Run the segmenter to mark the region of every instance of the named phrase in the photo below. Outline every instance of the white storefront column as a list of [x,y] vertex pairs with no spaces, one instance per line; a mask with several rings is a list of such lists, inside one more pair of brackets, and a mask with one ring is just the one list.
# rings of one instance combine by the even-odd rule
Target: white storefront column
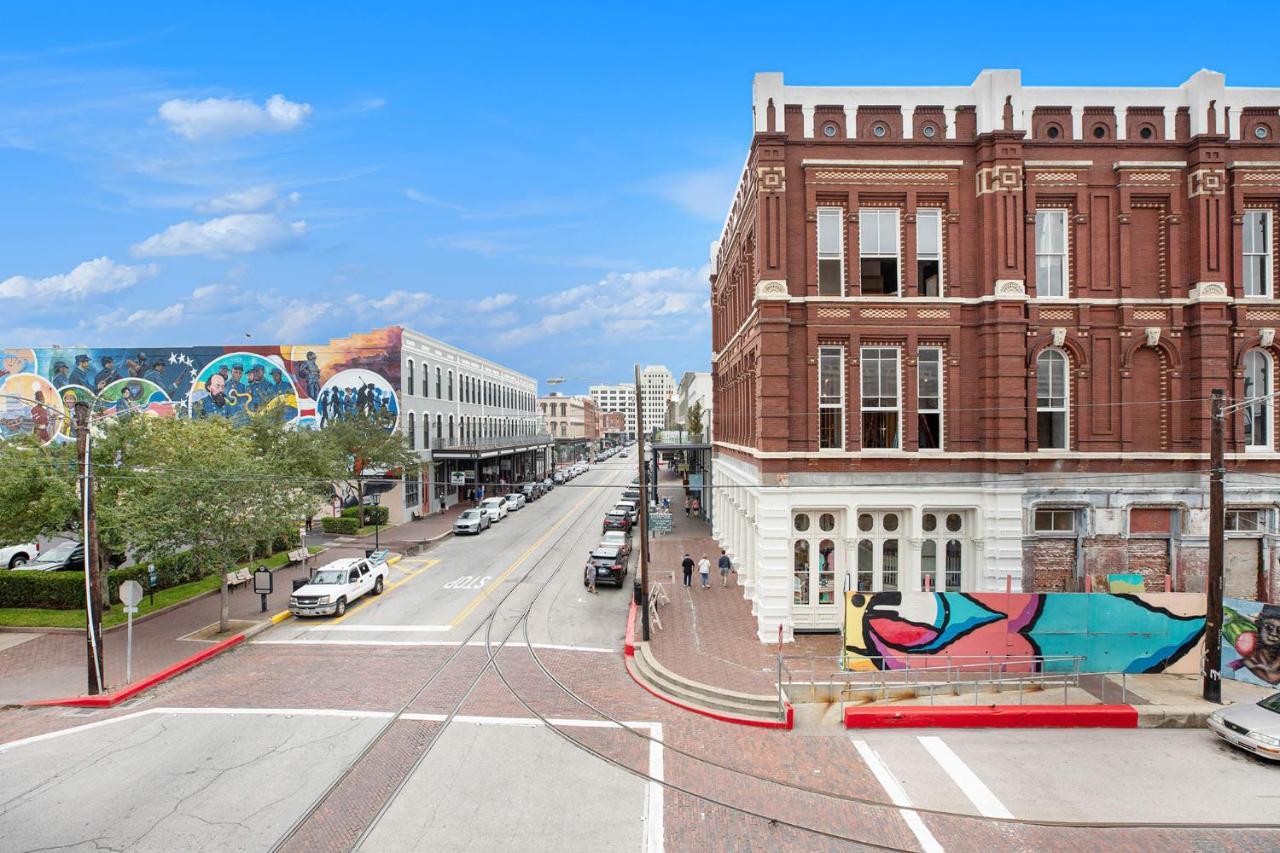
[[776,492],[761,496],[756,515],[760,549],[756,562],[758,572],[754,591],[755,613],[758,625],[758,637],[762,643],[777,642],[780,625],[784,643],[793,641],[793,623],[791,609],[793,587],[789,549],[790,511],[786,497]]
[[974,536],[974,558],[978,564],[977,587],[978,591],[1002,592],[1010,582],[1014,592],[1022,591],[1023,566],[1022,561],[1023,489],[1000,489],[988,491],[981,515],[981,524]]

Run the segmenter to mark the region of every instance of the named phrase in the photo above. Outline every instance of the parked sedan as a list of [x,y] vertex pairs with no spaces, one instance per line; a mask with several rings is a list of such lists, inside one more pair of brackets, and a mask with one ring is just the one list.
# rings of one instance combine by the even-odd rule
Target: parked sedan
[[632,525],[630,514],[624,510],[616,509],[609,512],[605,515],[602,528],[603,532],[618,531],[629,532]]
[[610,583],[622,588],[627,571],[627,560],[616,547],[601,545],[591,552],[590,560],[596,571],[596,585]]
[[629,557],[631,553],[632,549],[629,536],[627,532],[618,530],[614,530],[603,533],[600,545],[603,547],[614,547],[618,548],[624,557]]
[[638,503],[631,501],[624,500],[618,502],[614,509],[617,510],[624,510],[628,512],[633,524],[638,523],[639,519]]
[[1236,704],[1213,712],[1207,719],[1208,728],[1233,745],[1251,752],[1265,759],[1280,762],[1280,693],[1275,693],[1253,704]]
[[517,511],[525,505],[526,501],[523,495],[518,492],[514,492],[506,495],[501,498],[505,501],[507,510],[511,512]]
[[542,490],[539,484],[533,483],[526,483],[521,488],[521,493],[525,497],[526,501],[531,502],[536,500],[542,496]]
[[454,534],[478,534],[491,527],[491,521],[488,513],[477,508],[469,508],[460,513],[455,522],[453,529]]
[[490,497],[481,501],[479,505],[479,509],[487,513],[491,522],[496,522],[500,521],[507,516],[508,512],[505,499],[498,497]]

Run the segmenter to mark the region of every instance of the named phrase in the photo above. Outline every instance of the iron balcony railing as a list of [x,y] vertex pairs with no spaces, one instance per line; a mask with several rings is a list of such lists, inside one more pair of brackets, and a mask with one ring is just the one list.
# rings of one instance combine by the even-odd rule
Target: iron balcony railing
[[445,437],[432,443],[432,450],[467,451],[479,451],[499,449],[517,449],[553,445],[553,438],[548,432],[531,434],[510,436],[463,438],[459,436],[452,439]]

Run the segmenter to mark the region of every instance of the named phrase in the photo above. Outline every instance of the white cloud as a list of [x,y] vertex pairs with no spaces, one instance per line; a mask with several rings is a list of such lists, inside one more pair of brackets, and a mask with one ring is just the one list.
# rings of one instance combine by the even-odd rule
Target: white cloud
[[106,256],[81,263],[68,273],[54,275],[43,278],[33,278],[17,275],[0,282],[0,298],[17,298],[41,301],[69,300],[82,300],[93,296],[125,290],[156,274],[159,269],[155,264],[135,265],[120,265]]
[[283,248],[297,241],[306,231],[305,221],[286,222],[275,214],[234,214],[201,222],[188,221],[176,224],[157,234],[133,246],[131,252],[138,257],[153,257],[195,255],[208,255],[216,257]]
[[517,298],[514,294],[504,293],[500,293],[481,299],[475,306],[478,311],[491,311],[497,309],[506,307],[514,303]]
[[197,206],[196,211],[202,213],[221,213],[252,212],[263,208],[275,201],[278,197],[277,189],[269,185],[261,185],[227,193]]
[[279,133],[293,131],[302,125],[312,112],[310,104],[293,102],[276,93],[260,106],[247,99],[210,98],[199,101],[176,99],[167,100],[159,107],[159,116],[172,131],[190,140],[212,137],[230,138],[260,133]]
[[708,316],[707,283],[708,268],[697,270],[666,268],[634,272],[612,272],[593,284],[576,286],[539,298],[535,304],[545,312],[535,321],[507,330],[498,339],[502,345],[516,346],[546,337],[586,328],[601,330],[608,335],[646,336],[653,338],[679,336],[690,332]]
[[653,179],[648,185],[651,192],[676,204],[699,218],[714,222],[722,222],[733,200],[733,196],[740,173],[740,167],[732,168],[727,167],[698,171],[672,174]]

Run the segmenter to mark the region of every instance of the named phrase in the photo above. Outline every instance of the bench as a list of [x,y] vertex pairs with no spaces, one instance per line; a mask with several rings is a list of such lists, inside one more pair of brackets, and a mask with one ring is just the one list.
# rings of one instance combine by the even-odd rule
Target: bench
[[287,553],[287,556],[290,563],[304,563],[309,555],[309,551],[305,548],[298,548]]
[[226,581],[228,586],[232,591],[237,586],[243,584],[247,584],[252,581],[252,574],[247,568],[243,568],[235,572],[230,572],[226,574]]

